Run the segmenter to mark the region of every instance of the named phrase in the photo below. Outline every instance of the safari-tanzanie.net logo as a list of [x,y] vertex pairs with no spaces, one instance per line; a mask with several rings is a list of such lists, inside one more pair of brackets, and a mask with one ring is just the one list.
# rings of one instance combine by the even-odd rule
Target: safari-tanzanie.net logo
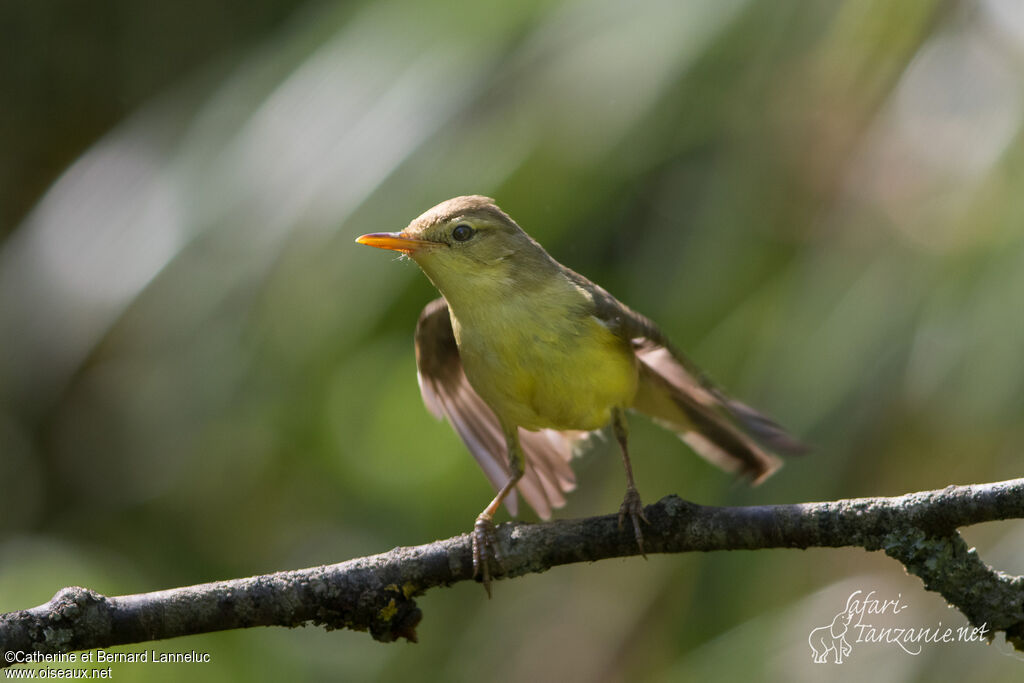
[[936,625],[923,626],[906,623],[908,606],[902,599],[902,594],[897,594],[896,599],[881,599],[873,589],[866,594],[861,590],[856,590],[848,597],[845,608],[836,614],[830,623],[813,629],[807,637],[814,663],[841,663],[853,654],[854,648],[863,644],[895,646],[910,655],[919,655],[926,646],[961,643],[988,642],[990,631],[985,623],[977,627],[967,626],[955,627],[943,626],[941,621]]

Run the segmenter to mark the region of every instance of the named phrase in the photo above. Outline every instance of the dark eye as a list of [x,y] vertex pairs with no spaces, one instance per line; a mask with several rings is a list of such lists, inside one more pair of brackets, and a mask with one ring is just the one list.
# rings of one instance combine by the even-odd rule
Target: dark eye
[[466,224],[459,224],[453,229],[452,236],[456,241],[463,242],[468,240],[473,236],[475,232],[473,228]]

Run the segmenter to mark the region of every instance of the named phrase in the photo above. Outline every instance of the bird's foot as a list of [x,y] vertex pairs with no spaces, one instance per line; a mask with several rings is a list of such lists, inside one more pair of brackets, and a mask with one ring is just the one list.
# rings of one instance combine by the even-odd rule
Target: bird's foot
[[477,517],[472,534],[473,578],[479,577],[489,597],[492,595],[490,586],[491,580],[490,564],[492,560],[500,572],[502,571],[501,564],[501,554],[497,541],[495,525],[489,515],[482,514]]
[[640,521],[649,524],[644,512],[642,501],[637,491],[633,486],[629,486],[627,490],[619,511],[618,520],[618,526],[621,531],[624,521],[627,515],[631,518],[634,534],[637,544],[642,556],[646,558]]

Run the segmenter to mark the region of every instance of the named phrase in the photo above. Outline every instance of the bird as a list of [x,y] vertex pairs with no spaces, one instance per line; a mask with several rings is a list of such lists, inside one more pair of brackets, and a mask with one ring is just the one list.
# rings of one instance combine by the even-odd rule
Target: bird
[[503,502],[514,517],[518,511],[517,491],[543,520],[566,503],[565,495],[576,487],[570,463],[576,445],[591,434],[610,427],[619,447],[626,475],[626,492],[618,514],[619,531],[628,517],[641,554],[645,554],[641,523],[648,523],[635,481],[628,446],[627,410],[642,413],[678,435],[693,451],[721,468],[760,483],[781,465],[780,455],[802,454],[807,448],[774,421],[719,389],[691,360],[674,347],[656,323],[625,305],[599,286],[557,261],[489,197],[473,195],[451,198],[422,213],[400,232],[369,233],[355,239],[360,244],[398,252],[414,261],[442,295],[426,305],[419,318],[414,335],[418,381],[424,403],[437,419],[447,418],[498,493],[477,517],[471,534],[474,577],[479,578],[490,596],[491,564],[502,567],[492,519]]

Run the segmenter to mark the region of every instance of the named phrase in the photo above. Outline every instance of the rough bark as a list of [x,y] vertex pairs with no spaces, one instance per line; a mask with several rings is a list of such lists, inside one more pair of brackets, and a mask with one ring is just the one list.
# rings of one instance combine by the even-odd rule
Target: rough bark
[[[0,615],[0,651],[53,653],[105,647],[250,626],[318,624],[330,629],[345,628],[368,631],[378,641],[414,640],[421,613],[413,598],[432,588],[473,579],[470,538],[466,535],[325,566],[111,598],[82,587],[63,588],[45,605]],[[973,549],[968,549],[957,529],[975,523],[1024,517],[1024,478],[996,483],[953,487],[890,498],[866,498],[801,504],[746,507],[707,507],[669,496],[645,509],[650,524],[643,529],[647,553],[853,546],[884,551],[922,579],[926,589],[939,592],[977,627],[984,623],[992,634],[1002,630],[1017,649],[1024,650],[1024,577],[1006,575],[987,566]],[[495,578],[511,578],[565,564],[638,554],[631,530],[619,530],[615,515],[537,524],[509,523],[497,527],[504,573]]]

